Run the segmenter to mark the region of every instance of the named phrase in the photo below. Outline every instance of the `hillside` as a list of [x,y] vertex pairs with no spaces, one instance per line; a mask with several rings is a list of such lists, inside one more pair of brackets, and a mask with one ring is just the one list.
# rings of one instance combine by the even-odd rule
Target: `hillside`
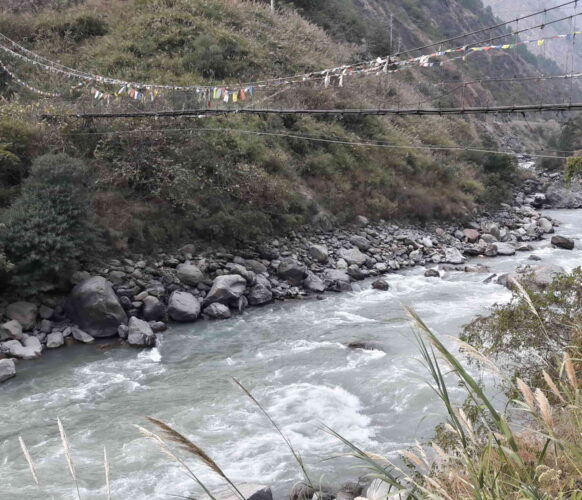
[[[0,136],[3,167],[0,201],[7,230],[2,237],[6,258],[17,267],[26,246],[13,244],[29,230],[31,243],[37,230],[23,222],[21,192],[36,157],[58,150],[87,165],[86,216],[97,238],[91,248],[146,249],[179,244],[196,238],[221,241],[231,246],[313,222],[326,225],[351,221],[357,214],[376,219],[424,220],[465,216],[480,204],[503,202],[516,178],[513,162],[504,156],[429,150],[424,146],[498,148],[512,142],[513,135],[520,135],[524,149],[543,143],[554,127],[550,121],[541,125],[515,120],[498,127],[499,118],[385,117],[235,116],[188,120],[42,121],[40,114],[119,109],[177,109],[197,106],[197,100],[189,93],[170,92],[153,104],[95,100],[85,87],[78,89],[71,80],[9,58],[2,61],[31,86],[51,92],[66,89],[61,99],[38,98],[4,73],[0,78],[2,118]],[[20,2],[0,16],[0,32],[45,57],[75,69],[122,79],[179,85],[221,85],[313,71],[418,46],[496,22],[476,1],[375,1],[287,2],[273,16],[265,4],[231,0],[91,0],[70,5],[37,2],[25,9]],[[541,92],[535,82],[517,85],[506,82],[444,87],[436,82],[500,76],[537,74],[536,66],[554,67],[524,52],[479,54],[467,60],[437,68],[414,68],[385,77],[369,76],[349,79],[343,87],[315,82],[276,91],[268,88],[255,94],[251,105],[314,109],[413,106],[418,104],[447,106],[528,103]],[[541,89],[557,103],[566,93],[550,82]],[[385,142],[389,147],[356,147],[346,143]],[[32,269],[42,265],[29,263],[22,268]],[[63,236],[54,234],[56,247]]]

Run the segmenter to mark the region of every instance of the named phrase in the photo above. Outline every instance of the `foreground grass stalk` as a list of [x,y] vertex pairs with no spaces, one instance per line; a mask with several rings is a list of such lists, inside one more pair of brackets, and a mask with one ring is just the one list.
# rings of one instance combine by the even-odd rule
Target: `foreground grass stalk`
[[76,491],[78,499],[81,500],[81,497],[75,468],[70,449],[69,443],[62,423],[59,417],[57,417],[57,421],[64,452],[68,467],[75,486]]

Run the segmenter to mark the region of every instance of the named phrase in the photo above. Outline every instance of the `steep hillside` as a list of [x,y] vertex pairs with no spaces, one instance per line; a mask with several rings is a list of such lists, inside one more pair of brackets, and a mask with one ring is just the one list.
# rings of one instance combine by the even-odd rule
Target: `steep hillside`
[[[169,92],[152,103],[115,99],[111,102],[95,99],[88,85],[78,88],[74,81],[6,56],[2,61],[23,80],[40,90],[63,93],[61,98],[38,98],[5,73],[0,79],[2,118],[0,139],[3,167],[0,201],[8,230],[3,237],[7,259],[18,262],[8,235],[22,234],[35,230],[18,226],[19,194],[35,156],[55,151],[64,152],[89,166],[91,218],[104,248],[150,248],[189,240],[193,237],[221,240],[231,245],[313,222],[327,224],[352,220],[355,215],[383,218],[431,219],[464,216],[479,203],[502,202],[516,176],[513,162],[505,156],[433,150],[426,146],[496,148],[506,145],[507,137],[519,134],[527,145],[541,142],[552,128],[514,120],[499,127],[499,118],[416,118],[276,116],[233,116],[190,120],[42,121],[40,114],[123,109],[176,109],[201,105],[192,93]],[[57,9],[37,7],[36,11],[7,12],[0,17],[0,32],[48,58],[79,70],[125,79],[177,85],[219,85],[313,71],[397,50],[402,51],[494,22],[470,1],[363,1],[289,2],[273,16],[265,4],[232,0],[92,0]],[[465,61],[434,68],[413,68],[391,75],[348,78],[343,87],[317,81],[283,89],[261,89],[247,105],[318,109],[434,105],[446,106],[506,104],[539,98],[535,83],[511,84],[505,82],[459,86],[458,81],[486,76],[536,74],[531,54],[507,53],[478,54]],[[542,90],[557,101],[565,94],[550,82]],[[94,81],[98,91],[114,93],[119,89]],[[383,147],[353,146],[363,142],[383,142]]]

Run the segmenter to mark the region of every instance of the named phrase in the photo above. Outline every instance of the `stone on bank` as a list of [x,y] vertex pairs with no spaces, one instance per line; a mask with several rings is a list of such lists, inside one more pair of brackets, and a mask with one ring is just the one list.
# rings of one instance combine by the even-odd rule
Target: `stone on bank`
[[1,383],[15,376],[16,374],[16,369],[14,360],[10,359],[0,359],[0,383]]

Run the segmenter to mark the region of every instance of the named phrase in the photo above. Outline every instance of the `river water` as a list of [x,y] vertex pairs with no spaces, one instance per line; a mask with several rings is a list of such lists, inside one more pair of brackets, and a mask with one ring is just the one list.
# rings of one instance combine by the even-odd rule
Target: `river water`
[[[0,386],[0,499],[75,499],[55,421],[59,415],[69,436],[83,499],[104,499],[103,446],[107,446],[114,499],[137,500],[170,498],[174,495],[198,495],[198,489],[153,444],[140,436],[133,424],[143,424],[145,415],[155,416],[177,428],[206,450],[236,483],[271,484],[280,499],[301,475],[287,448],[261,414],[232,382],[231,377],[239,378],[256,396],[305,458],[313,479],[336,484],[357,476],[354,463],[346,459],[322,461],[346,451],[339,443],[319,428],[324,423],[368,451],[394,456],[394,451],[430,437],[434,426],[443,419],[443,410],[426,384],[411,330],[402,310],[402,304],[411,305],[439,335],[458,336],[462,326],[497,302],[507,301],[511,294],[499,285],[482,283],[488,275],[451,272],[442,279],[425,278],[423,268],[386,276],[392,288],[386,292],[373,290],[367,281],[355,292],[325,296],[325,301],[310,300],[271,305],[225,322],[202,322],[170,329],[155,350],[142,351],[123,347],[103,351],[96,346],[76,346],[49,352],[38,361],[19,363],[17,377]],[[570,270],[582,263],[582,245],[571,252],[551,248],[547,240],[535,244],[535,252],[546,263],[558,264]],[[582,239],[582,213],[575,211],[547,211],[547,215],[563,221],[558,233]],[[482,260],[495,272],[506,272],[525,262],[532,251],[513,256]],[[43,489],[34,486],[17,441],[19,434],[28,443]],[[355,341],[373,341],[385,350],[350,350],[343,344]],[[193,467],[210,486],[220,488],[218,477],[193,463]]]

